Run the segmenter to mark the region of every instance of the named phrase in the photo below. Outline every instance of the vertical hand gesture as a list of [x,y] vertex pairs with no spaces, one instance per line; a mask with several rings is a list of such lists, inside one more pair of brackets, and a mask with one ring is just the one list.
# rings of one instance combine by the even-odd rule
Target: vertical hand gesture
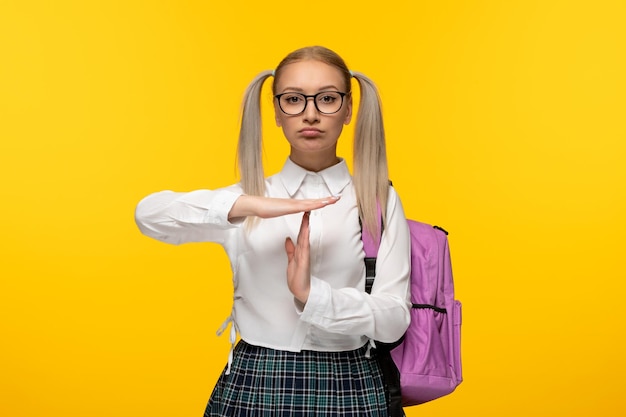
[[309,233],[310,235],[309,220],[310,212],[306,211],[303,216],[301,225],[296,244],[293,243],[292,239],[288,237],[285,242],[285,247],[288,259],[287,276],[288,285],[289,289],[297,300],[305,304],[308,298],[310,290],[310,250]]

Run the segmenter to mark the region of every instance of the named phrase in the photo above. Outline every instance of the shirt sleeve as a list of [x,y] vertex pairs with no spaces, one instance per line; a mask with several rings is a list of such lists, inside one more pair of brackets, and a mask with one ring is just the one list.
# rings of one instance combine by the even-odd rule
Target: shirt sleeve
[[392,187],[389,198],[387,223],[377,257],[376,276],[371,294],[355,288],[334,289],[324,280],[312,276],[309,297],[299,319],[330,332],[357,335],[364,335],[372,339],[389,343],[396,341],[404,334],[410,322],[410,237],[407,223],[401,203]]
[[166,243],[175,244],[206,241],[222,243],[225,238],[227,230],[241,226],[242,221],[231,223],[228,219],[228,214],[236,200],[242,193],[238,187],[234,186],[226,188],[213,190],[200,190],[184,193],[169,191],[163,191],[152,194],[139,201],[135,211],[135,220],[141,232],[145,235]]

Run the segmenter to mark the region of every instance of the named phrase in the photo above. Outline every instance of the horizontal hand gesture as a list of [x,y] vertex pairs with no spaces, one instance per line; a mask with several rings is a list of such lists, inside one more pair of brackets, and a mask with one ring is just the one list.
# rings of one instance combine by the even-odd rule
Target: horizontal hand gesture
[[330,196],[325,198],[315,199],[303,199],[273,198],[257,196],[241,195],[236,201],[229,214],[229,220],[243,217],[254,216],[262,218],[271,218],[291,214],[303,212],[309,212],[335,203],[339,200],[340,196]]

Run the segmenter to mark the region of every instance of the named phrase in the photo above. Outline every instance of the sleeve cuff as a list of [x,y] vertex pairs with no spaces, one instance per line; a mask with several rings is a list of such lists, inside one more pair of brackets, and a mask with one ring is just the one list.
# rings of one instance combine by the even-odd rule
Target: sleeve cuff
[[236,222],[229,222],[228,215],[234,204],[241,194],[230,191],[222,190],[216,196],[209,210],[207,211],[205,219],[206,223],[217,225],[225,228],[240,223],[243,219]]
[[330,304],[332,289],[328,283],[316,277],[312,276],[309,296],[303,309],[301,303],[296,303],[296,309],[300,315],[300,319],[313,324],[322,322],[326,312]]

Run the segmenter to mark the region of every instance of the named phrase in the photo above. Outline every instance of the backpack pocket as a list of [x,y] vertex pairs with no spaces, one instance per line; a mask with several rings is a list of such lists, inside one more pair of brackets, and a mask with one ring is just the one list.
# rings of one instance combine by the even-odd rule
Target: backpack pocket
[[[444,312],[426,307],[419,306],[411,309],[411,323],[401,344],[390,352],[401,374],[401,389],[403,405],[408,406],[424,403],[448,394],[452,392],[458,384],[457,368],[455,362],[459,355],[458,343],[460,336],[460,303]],[[459,326],[455,325],[458,321]]]

